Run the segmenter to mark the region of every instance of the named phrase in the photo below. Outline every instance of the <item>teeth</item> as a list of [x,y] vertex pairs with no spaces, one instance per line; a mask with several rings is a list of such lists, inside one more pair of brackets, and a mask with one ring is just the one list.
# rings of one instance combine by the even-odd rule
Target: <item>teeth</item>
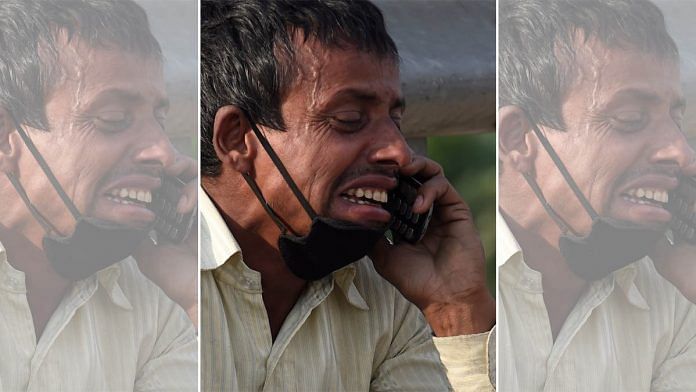
[[[120,188],[122,189],[113,189],[110,191],[110,195],[121,199],[129,199],[136,200],[143,203],[152,203],[152,195],[151,191],[147,190],[138,189]],[[125,204],[133,204],[123,200],[116,200]]]
[[[661,203],[667,203],[669,199],[668,192],[665,190],[660,189],[640,188],[635,188],[627,191],[626,193],[631,196],[638,198],[642,198],[654,200]],[[644,201],[641,203],[639,200],[639,204],[647,204]]]
[[[358,198],[362,198],[374,201],[380,203],[386,203],[388,200],[387,191],[380,189],[373,189],[353,188],[345,192],[345,195],[352,196]],[[360,203],[361,204],[365,204],[368,202]]]

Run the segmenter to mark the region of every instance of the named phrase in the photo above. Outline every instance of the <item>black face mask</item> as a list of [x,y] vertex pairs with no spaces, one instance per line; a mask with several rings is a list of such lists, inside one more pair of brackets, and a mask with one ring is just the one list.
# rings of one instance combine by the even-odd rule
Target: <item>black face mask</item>
[[375,229],[344,221],[340,221],[317,215],[303,195],[270,145],[265,137],[247,114],[252,128],[257,137],[297,199],[312,220],[311,228],[308,234],[301,237],[291,234],[287,227],[278,215],[266,201],[255,181],[247,174],[242,175],[266,211],[280,229],[281,234],[278,240],[278,247],[282,257],[291,272],[298,277],[305,280],[318,280],[343,267],[367,255],[386,231],[386,227],[382,229]]
[[625,266],[644,257],[649,253],[665,231],[647,228],[629,222],[621,221],[599,215],[590,204],[573,179],[545,136],[532,121],[532,126],[535,133],[581,204],[592,220],[591,231],[586,235],[582,236],[577,234],[556,212],[547,201],[538,185],[531,175],[524,173],[525,178],[544,208],[549,215],[559,227],[563,233],[559,239],[559,250],[573,272],[584,280],[591,281],[600,279]]
[[83,216],[66,193],[29,137],[17,121],[13,118],[17,131],[53,187],[76,221],[76,227],[72,234],[68,236],[61,235],[58,231],[38,210],[30,201],[24,188],[14,174],[6,173],[8,178],[33,216],[41,225],[46,233],[43,240],[43,249],[46,256],[58,273],[65,278],[73,281],[83,279],[131,255],[146,236],[150,229],[136,229],[104,220]]

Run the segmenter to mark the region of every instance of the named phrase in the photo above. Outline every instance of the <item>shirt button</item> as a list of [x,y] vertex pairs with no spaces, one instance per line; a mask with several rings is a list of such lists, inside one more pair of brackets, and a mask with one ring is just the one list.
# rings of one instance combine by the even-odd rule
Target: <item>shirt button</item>
[[243,284],[245,288],[251,289],[255,289],[256,287],[256,285],[254,281],[250,279],[245,277],[243,280]]

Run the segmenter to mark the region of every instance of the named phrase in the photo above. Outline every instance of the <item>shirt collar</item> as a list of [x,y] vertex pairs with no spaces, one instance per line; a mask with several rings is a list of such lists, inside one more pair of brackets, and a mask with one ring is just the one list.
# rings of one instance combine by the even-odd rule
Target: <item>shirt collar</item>
[[[261,293],[261,277],[259,273],[251,269],[244,263],[242,251],[214,203],[203,189],[199,189],[199,208],[201,212],[201,223],[200,227],[201,239],[201,245],[200,249],[202,270],[216,270],[230,260],[229,268],[221,269],[217,271],[219,278],[242,290]],[[332,276],[325,278],[328,284],[335,283],[350,304],[362,310],[369,310],[368,305],[354,284],[354,280],[357,273],[356,263],[363,262],[362,259],[332,273]]]
[[[116,263],[83,280],[79,281],[75,284],[77,288],[84,291],[87,296],[91,296],[95,292],[98,283],[104,288],[110,300],[116,305],[127,310],[132,310],[132,305],[118,284],[118,280],[121,274],[120,263]],[[24,272],[18,270],[13,267],[7,259],[7,254],[5,249],[0,241],[0,287],[13,292],[26,293],[25,278]]]
[[200,187],[199,192],[199,208],[201,212],[200,237],[201,270],[213,270],[223,265],[228,260],[237,254],[241,254],[241,250],[217,208],[204,190]]
[[496,249],[496,254],[502,257],[497,258],[498,267],[502,267],[504,265],[517,254],[522,254],[522,250],[519,244],[516,240],[505,220],[499,210],[496,214],[497,225],[496,223],[496,240],[497,244]]
[[[505,276],[501,276],[501,281],[506,281],[511,282],[524,289],[541,292],[541,274],[537,271],[530,268],[524,260],[523,252],[519,244],[516,240],[502,214],[498,210],[497,215],[496,237],[497,245],[496,253],[501,256],[498,260],[498,268],[504,267],[516,276],[510,276],[511,280],[507,280]],[[649,306],[644,296],[642,295],[635,282],[638,271],[636,264],[642,261],[637,261],[612,273],[609,277],[604,279],[613,279],[612,286],[616,284],[625,296],[628,302],[640,309],[649,310]]]

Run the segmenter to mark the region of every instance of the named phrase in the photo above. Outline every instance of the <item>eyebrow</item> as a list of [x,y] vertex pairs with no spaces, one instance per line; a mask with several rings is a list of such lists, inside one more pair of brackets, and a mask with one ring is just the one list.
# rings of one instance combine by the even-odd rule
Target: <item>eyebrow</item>
[[[612,96],[609,102],[610,106],[623,99],[628,99],[635,100],[646,103],[657,103],[662,100],[660,96],[654,92],[639,88],[630,87],[619,91]],[[680,94],[671,104],[669,108],[684,110],[686,107],[686,98]]]
[[[108,89],[101,92],[94,97],[88,107],[90,109],[113,102],[122,102],[132,104],[140,104],[145,102],[146,100],[142,94],[129,90],[117,88],[111,88],[113,89]],[[170,100],[166,97],[160,97],[155,104],[155,109],[160,110],[168,110],[170,106]]]
[[[328,102],[326,106],[330,106],[343,99],[350,99],[365,102],[380,102],[381,100],[375,92],[368,90],[353,88],[347,88],[340,90],[334,94]],[[390,105],[390,111],[396,109],[401,109],[403,112],[406,108],[406,102],[403,96],[399,95]]]

